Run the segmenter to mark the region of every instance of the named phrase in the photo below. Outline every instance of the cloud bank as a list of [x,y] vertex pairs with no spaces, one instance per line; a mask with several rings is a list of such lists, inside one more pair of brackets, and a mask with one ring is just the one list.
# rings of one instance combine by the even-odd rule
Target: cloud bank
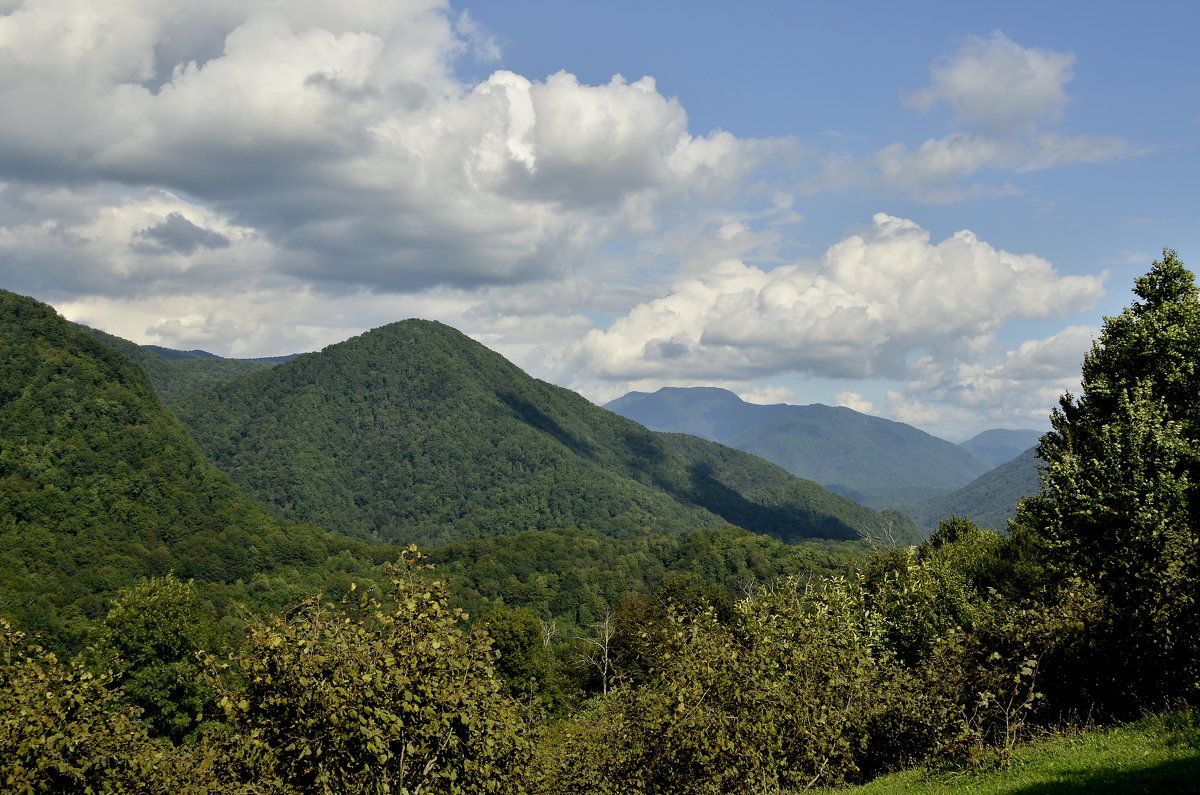
[[[1044,342],[1027,342],[1001,362],[993,363],[996,332],[1013,319],[1039,320],[1089,308],[1103,295],[1104,276],[1063,276],[1042,258],[999,250],[964,230],[936,244],[916,222],[878,213],[870,230],[835,243],[816,263],[764,269],[727,259],[699,277],[679,281],[666,296],[642,303],[604,329],[591,330],[579,346],[580,369],[621,384],[654,378],[735,383],[787,373],[830,379],[885,379],[908,382],[909,391],[977,410],[1006,404],[1000,393],[1018,389],[1027,393],[1030,380],[1054,393],[1046,408],[1078,372],[1080,329],[1072,329]],[[845,391],[845,404],[867,405],[861,395]]]
[[[680,104],[658,93],[651,78],[588,87],[564,71],[536,81],[502,70],[471,88],[455,79],[454,65],[468,47],[444,2],[398,2],[200,4],[185,12],[166,2],[115,2],[100,15],[89,4],[63,1],[22,5],[0,20],[0,104],[24,109],[0,127],[0,169],[23,184],[7,186],[10,202],[36,202],[48,186],[72,193],[90,191],[87,203],[98,216],[161,205],[164,194],[202,204],[226,225],[248,229],[275,249],[272,271],[340,289],[414,290],[441,284],[463,288],[551,277],[614,234],[651,234],[662,211],[689,196],[727,193],[755,165],[763,148],[722,133],[692,137]],[[194,246],[150,245],[161,224],[198,226],[182,206],[144,228],[110,231],[135,240],[119,256],[195,254]],[[115,272],[114,253],[91,255],[77,238],[75,257]],[[132,285],[117,277],[109,282],[115,295]]]
[[139,341],[246,356],[310,350],[405,316],[435,317],[462,328],[537,374],[604,400],[628,388],[714,382],[761,401],[795,395],[794,387],[767,381],[779,375],[895,383],[894,395],[864,397],[862,388],[839,388],[836,401],[916,419],[936,410],[976,412],[1059,387],[1079,365],[1051,355],[1079,342],[1081,331],[1007,350],[997,335],[1016,319],[1040,320],[1091,307],[1102,293],[1103,276],[1066,277],[1036,255],[1008,253],[963,231],[935,244],[917,222],[878,213],[869,229],[837,241],[813,261],[780,254],[805,233],[804,195],[851,190],[937,202],[1016,194],[1022,172],[1134,155],[1123,139],[1062,134],[1075,58],[1067,53],[1023,47],[999,33],[973,39],[932,66],[929,84],[901,100],[916,114],[947,114],[950,131],[922,142],[895,141],[864,155],[822,150],[793,139],[756,139],[690,129],[685,108],[647,76],[588,85],[567,71],[527,76],[500,67],[501,51],[487,31],[443,0],[219,1],[182,5],[164,0],[115,0],[102,8],[81,0],[6,3],[0,13],[0,107],[11,109],[0,128],[0,279],[6,288],[51,300],[69,317]]

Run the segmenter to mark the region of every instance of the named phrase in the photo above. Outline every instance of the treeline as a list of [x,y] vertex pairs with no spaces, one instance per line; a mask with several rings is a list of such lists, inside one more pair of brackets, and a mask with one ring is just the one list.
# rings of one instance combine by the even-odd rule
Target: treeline
[[677,537],[646,532],[630,539],[614,539],[595,532],[575,530],[527,531],[516,535],[449,544],[429,550],[429,558],[450,581],[455,602],[474,616],[495,608],[525,608],[540,620],[553,621],[563,634],[584,634],[621,600],[660,589],[664,580],[684,578],[729,600],[786,576],[813,578],[848,571],[866,547],[859,543],[812,541],[791,545],[733,527],[718,530],[700,529]]
[[117,351],[136,364],[145,372],[156,393],[166,401],[175,400],[204,386],[271,367],[289,357],[277,357],[265,359],[231,359],[214,356],[194,356],[153,346],[138,345],[129,341],[90,327],[79,325],[79,330],[96,340]]

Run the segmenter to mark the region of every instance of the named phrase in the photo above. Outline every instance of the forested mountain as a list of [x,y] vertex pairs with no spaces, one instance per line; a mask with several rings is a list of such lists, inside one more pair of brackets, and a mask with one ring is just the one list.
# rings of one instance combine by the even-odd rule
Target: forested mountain
[[90,327],[77,325],[81,331],[111,348],[117,350],[140,367],[146,374],[156,392],[165,400],[173,400],[204,385],[264,369],[295,357],[288,356],[247,359],[228,359],[202,351],[181,351],[150,345],[143,346]]
[[[175,417],[164,408],[142,372],[122,356],[88,336],[38,301],[0,290],[0,612],[67,646],[78,644],[88,621],[103,615],[109,595],[141,578],[174,572],[180,577],[211,583],[246,581],[294,566],[309,569],[340,551],[370,559],[380,551],[271,515],[211,464]],[[320,584],[296,582],[292,585],[307,589]]]
[[1036,495],[1040,484],[1038,467],[1043,463],[1037,458],[1036,447],[1030,447],[1015,458],[985,473],[970,483],[950,493],[922,500],[897,504],[892,507],[910,516],[925,532],[934,529],[941,520],[954,516],[967,517],[981,527],[1000,530],[1007,529],[1009,519],[1014,518],[1019,500]]
[[991,429],[980,433],[959,445],[990,466],[996,467],[1011,461],[1037,444],[1043,432],[1029,429]]
[[[217,617],[245,608],[282,609],[315,592],[338,596],[353,582],[369,587],[390,579],[382,564],[399,558],[397,547],[359,542],[272,515],[216,469],[153,391],[143,371],[95,338],[116,342],[125,354],[146,354],[145,348],[70,324],[37,301],[0,290],[0,613],[56,649],[76,649],[91,640],[114,595],[143,579],[173,574],[184,581],[194,578]],[[620,540],[584,530],[527,531],[512,537],[461,542],[434,552],[460,589],[457,600],[476,611],[500,606],[525,607],[567,629],[585,626],[624,596],[652,591],[665,576],[690,575],[698,586],[722,585],[728,592],[784,574],[827,571],[846,561],[856,546],[790,546],[730,527],[664,536],[645,531]],[[719,474],[724,463],[715,455],[710,466]],[[142,359],[154,366],[161,357],[151,352]],[[780,470],[780,480],[795,481]]]
[[987,470],[989,466],[963,448],[902,423],[866,415],[844,407],[749,404],[723,388],[699,387],[695,388],[664,388],[652,394],[633,392],[607,404],[607,408],[656,430],[690,433],[744,450],[780,465],[794,475],[814,481],[835,492],[874,507],[931,496],[962,486]]
[[656,433],[593,405],[575,393],[529,377],[504,358],[449,327],[431,321],[409,320],[382,327],[314,354],[192,392],[173,406],[211,458],[248,492],[284,515],[358,538],[424,543],[516,533],[523,530],[574,527],[627,537],[646,527],[672,533],[733,524],[789,541],[812,537],[851,538],[878,528],[884,517],[745,453],[693,438]]

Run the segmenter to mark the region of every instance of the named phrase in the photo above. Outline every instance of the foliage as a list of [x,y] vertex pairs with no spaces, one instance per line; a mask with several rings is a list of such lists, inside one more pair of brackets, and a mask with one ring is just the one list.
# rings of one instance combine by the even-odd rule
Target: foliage
[[245,645],[226,662],[210,657],[211,683],[235,735],[234,754],[244,762],[234,768],[277,779],[305,793],[478,793],[523,791],[529,744],[517,705],[505,693],[493,667],[496,655],[486,634],[461,630],[464,615],[449,607],[445,580],[426,578],[414,547],[405,553],[405,569],[395,577],[389,606],[365,596],[335,607],[311,598],[284,617],[253,625]]
[[194,581],[181,582],[172,575],[142,581],[118,592],[111,605],[90,655],[114,672],[114,683],[122,687],[128,701],[139,707],[156,734],[165,735],[177,742],[197,727],[196,716],[203,713],[211,700],[210,691],[202,685],[197,655],[203,651],[212,651],[228,645],[217,624],[215,609],[202,596]]
[[551,777],[559,791],[729,793],[777,791],[856,779],[864,767],[886,762],[870,758],[869,741],[877,726],[904,721],[902,704],[896,697],[910,681],[887,653],[874,616],[863,608],[862,592],[844,582],[828,581],[808,592],[794,580],[740,603],[738,627],[722,625],[711,608],[690,617],[671,611],[670,630],[650,684],[617,692],[601,703],[596,712],[562,728],[555,744]]
[[1059,617],[1013,603],[983,585],[1001,571],[1002,549],[1010,541],[960,520],[947,526],[921,549],[897,549],[875,554],[852,579],[783,580],[740,601],[730,615],[691,596],[681,600],[634,598],[618,606],[617,663],[634,672],[622,687],[550,733],[545,773],[557,791],[723,793],[781,791],[863,780],[884,771],[938,756],[982,760],[999,748],[1002,756],[1027,735],[1036,712],[1038,663],[1062,634]]
[[65,792],[126,794],[234,792],[218,789],[205,762],[211,762],[199,748],[187,754],[151,741],[147,726],[138,719],[136,710],[121,699],[119,690],[113,688],[111,673],[94,674],[77,662],[61,663],[54,654],[28,643],[24,633],[14,630],[9,623],[0,619],[0,784],[7,793]]
[[716,530],[697,530],[677,537],[644,532],[627,539],[615,539],[592,531],[570,530],[527,531],[520,534],[446,544],[429,551],[430,559],[440,567],[452,583],[455,601],[476,615],[495,607],[528,608],[541,620],[557,622],[559,638],[579,634],[619,602],[634,595],[654,592],[666,577],[688,574],[700,586],[714,586],[733,596],[790,574],[813,576],[845,572],[861,552],[861,545],[827,541],[811,541],[792,546],[733,527]]
[[1195,353],[1200,349],[1200,298],[1192,275],[1172,251],[1166,250],[1148,274],[1136,280],[1134,292],[1140,298],[1118,316],[1108,319],[1083,364],[1082,395],[1065,395],[1051,417],[1053,429],[1041,442],[1038,453],[1047,463],[1040,495],[1023,503],[1019,521],[1037,534],[1051,563],[1063,579],[1077,578],[1098,593],[1104,604],[1103,618],[1090,627],[1092,654],[1084,665],[1096,674],[1091,694],[1118,710],[1131,710],[1144,703],[1161,703],[1170,697],[1200,695],[1200,629],[1195,620],[1200,574],[1200,434],[1200,367]]
[[551,714],[562,713],[568,696],[569,682],[565,680],[551,645],[557,633],[557,623],[541,621],[530,609],[495,607],[477,619],[475,626],[492,638],[498,657],[495,668],[506,684],[506,691],[514,698]]

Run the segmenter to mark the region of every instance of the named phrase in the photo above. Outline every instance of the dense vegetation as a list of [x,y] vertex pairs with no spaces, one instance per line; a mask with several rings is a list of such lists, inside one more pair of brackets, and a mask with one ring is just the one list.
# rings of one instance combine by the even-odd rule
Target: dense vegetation
[[749,455],[686,437],[658,434],[595,406],[573,392],[530,378],[502,357],[438,322],[412,320],[396,323],[280,365],[193,392],[175,404],[176,411],[214,461],[251,494],[283,515],[362,539],[425,544],[567,526],[631,538],[647,528],[668,533],[733,524],[789,541],[815,537],[853,539],[886,521],[880,515]]
[[1106,319],[1102,333],[1083,362],[1082,395],[1065,395],[1051,416],[1053,431],[1043,438],[1038,454],[1048,463],[1039,497],[1024,502],[1017,520],[1036,534],[1060,590],[1083,593],[1095,602],[1086,633],[1088,700],[1104,700],[1112,709],[1127,713],[1174,698],[1195,699],[1200,693],[1200,625],[1195,618],[1200,599],[1200,389],[1200,297],[1193,276],[1168,249],[1150,272],[1136,280],[1134,292],[1139,299],[1117,317]]
[[698,586],[713,589],[726,600],[786,576],[815,577],[845,572],[862,552],[861,545],[816,540],[789,546],[773,539],[731,527],[718,530],[697,530],[677,537],[647,532],[630,539],[617,539],[591,531],[573,530],[526,531],[515,535],[451,543],[430,550],[429,559],[445,573],[452,586],[456,601],[474,615],[500,607],[528,609],[538,619],[554,622],[565,635],[582,634],[622,600],[654,592],[664,583],[684,578]]
[[[140,579],[169,573],[216,585],[251,581],[297,567],[307,570],[341,552],[360,563],[380,560],[379,551],[274,516],[253,501],[210,464],[187,432],[162,406],[142,373],[116,352],[96,342],[36,301],[0,290],[0,532],[0,609],[30,631],[45,633],[58,646],[79,648],[92,621],[103,616],[109,596]],[[297,583],[271,597],[283,600],[323,581],[318,577],[307,583]]]
[[276,357],[260,359],[231,359],[193,352],[174,351],[156,346],[142,346],[104,332],[81,325],[79,330],[121,353],[140,367],[146,374],[154,390],[165,400],[173,400],[206,385],[265,369],[293,357]]
[[[784,793],[867,781],[883,773],[932,762],[979,770],[1008,764],[1029,732],[1082,719],[1105,721],[1172,704],[1192,727],[1200,688],[1200,631],[1193,620],[1200,589],[1200,458],[1195,355],[1200,338],[1200,292],[1172,251],[1135,286],[1138,302],[1106,325],[1085,363],[1082,395],[1064,397],[1038,450],[1045,464],[1039,494],[1024,502],[1008,536],[985,530],[963,518],[946,519],[918,546],[889,545],[876,536],[872,553],[843,568],[832,549],[800,548],[784,568],[768,558],[785,550],[778,542],[734,530],[697,529],[665,540],[646,532],[621,539],[580,528],[462,541],[438,552],[441,570],[430,570],[416,548],[405,549],[378,586],[377,567],[363,566],[340,593],[294,600],[287,608],[246,617],[241,635],[226,633],[197,584],[165,574],[120,589],[80,658],[62,661],[6,622],[0,622],[0,778],[14,791],[318,793]],[[605,589],[598,571],[607,566],[632,585],[648,569],[651,575],[627,594]],[[457,586],[485,611],[472,622],[451,603]],[[68,372],[93,366],[95,349],[80,349]],[[59,364],[68,343],[42,351]],[[52,315],[33,313],[34,324],[53,328]],[[81,387],[72,404],[88,404],[92,391]],[[64,430],[89,412],[61,416]]]
[[812,480],[835,492],[874,507],[940,494],[966,483],[989,468],[966,449],[902,423],[862,414],[845,407],[749,404],[727,390],[707,387],[683,388],[666,387],[652,394],[633,392],[611,402],[605,407],[656,430],[689,433],[739,449],[776,463],[797,477]]

